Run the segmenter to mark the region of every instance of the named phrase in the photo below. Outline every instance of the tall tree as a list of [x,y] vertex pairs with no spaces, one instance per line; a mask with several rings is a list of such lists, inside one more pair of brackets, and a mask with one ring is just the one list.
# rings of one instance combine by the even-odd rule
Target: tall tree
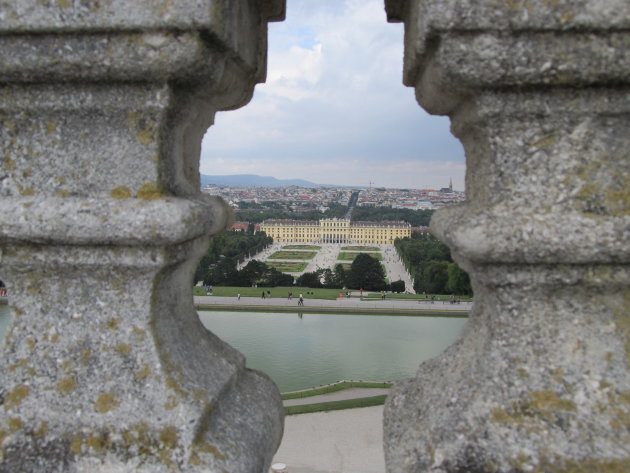
[[384,270],[380,262],[371,256],[365,253],[360,253],[354,260],[349,271],[347,273],[345,281],[347,287],[354,289],[377,290],[384,290],[386,287]]

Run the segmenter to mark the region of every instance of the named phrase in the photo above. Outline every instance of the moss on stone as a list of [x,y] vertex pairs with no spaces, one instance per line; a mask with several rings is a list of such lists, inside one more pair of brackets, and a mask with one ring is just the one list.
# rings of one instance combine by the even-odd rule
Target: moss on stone
[[136,193],[136,197],[141,199],[150,200],[154,200],[162,198],[163,194],[160,188],[160,186],[155,183],[151,182],[145,182]]
[[117,330],[119,325],[120,319],[116,318],[110,318],[106,323],[107,328],[111,329],[112,330]]
[[23,427],[23,422],[20,418],[16,417],[8,419],[8,426],[10,431],[12,432],[16,432],[22,429]]
[[96,411],[102,414],[106,413],[117,408],[121,404],[112,393],[101,393],[98,397],[94,404],[94,407]]
[[122,342],[118,342],[115,348],[116,352],[123,356],[127,356],[128,355],[132,352],[132,348],[130,344]]
[[134,376],[137,381],[141,381],[145,379],[150,376],[151,372],[151,368],[150,367],[146,362],[135,374]]
[[164,409],[168,411],[175,409],[178,405],[179,407],[179,402],[175,396],[171,395],[169,395],[165,403],[164,404]]
[[80,433],[73,437],[73,438],[70,443],[70,450],[74,455],[78,455],[81,453],[83,442],[83,435]]
[[628,465],[630,465],[630,457],[619,459],[609,459],[605,460],[588,458],[583,460],[570,460],[558,459],[552,462],[548,460],[543,460],[539,466],[532,471],[535,473],[628,473]]
[[92,354],[90,350],[86,348],[85,348],[81,350],[80,357],[80,361],[82,365],[87,365],[92,357]]
[[76,380],[72,377],[68,377],[63,379],[58,382],[56,387],[57,391],[63,394],[67,394],[73,391],[77,388],[77,384]]
[[49,423],[45,421],[41,421],[39,426],[34,432],[34,434],[36,438],[41,438],[45,436],[49,429]]
[[12,409],[19,406],[22,402],[29,394],[29,387],[25,385],[18,385],[10,392],[6,395],[4,405],[6,409]]
[[174,449],[177,445],[179,441],[179,437],[178,430],[173,426],[167,426],[160,431],[159,435],[159,439],[162,445],[166,448],[170,449]]
[[189,393],[184,390],[178,382],[174,378],[170,377],[168,377],[165,381],[166,387],[176,392],[179,396],[183,398],[187,398],[189,394]]
[[555,392],[547,390],[528,392],[528,400],[519,400],[512,403],[509,408],[495,407],[490,412],[490,419],[494,422],[506,424],[523,424],[527,423],[532,431],[536,430],[535,425],[541,421],[546,422],[555,422],[557,415],[561,412],[571,412],[576,410],[575,403],[570,400],[560,398]]
[[146,337],[146,331],[140,328],[136,325],[135,324],[132,328],[132,333],[138,342],[144,341]]
[[131,198],[132,194],[131,190],[127,187],[123,186],[119,186],[111,190],[110,195],[112,198],[119,199],[124,199]]

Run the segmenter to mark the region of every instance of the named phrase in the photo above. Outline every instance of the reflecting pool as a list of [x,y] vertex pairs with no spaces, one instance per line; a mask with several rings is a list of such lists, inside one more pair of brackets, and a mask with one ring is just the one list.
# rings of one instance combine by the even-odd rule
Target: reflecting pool
[[266,372],[278,385],[281,391],[297,390],[343,380],[391,381],[414,376],[420,362],[438,354],[456,340],[467,320],[462,318],[389,316],[336,314],[256,313],[208,311],[199,311],[200,319],[207,328],[242,352],[247,358],[247,366]]
[[[278,385],[281,391],[297,390],[343,380],[391,381],[414,376],[419,363],[440,353],[458,337],[467,319],[460,318],[358,315],[275,313],[200,311],[199,315],[203,324],[209,329],[242,352],[247,357],[247,366],[266,372]],[[7,305],[0,304],[0,338],[4,336],[10,313]]]

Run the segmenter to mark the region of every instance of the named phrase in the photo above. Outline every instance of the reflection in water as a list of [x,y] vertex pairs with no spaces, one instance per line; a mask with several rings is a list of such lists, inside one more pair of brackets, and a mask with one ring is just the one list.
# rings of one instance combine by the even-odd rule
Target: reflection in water
[[310,313],[304,319],[303,314],[277,313],[252,313],[203,311],[198,313],[203,324],[223,339],[241,351],[247,358],[248,367],[266,372],[277,383],[281,391],[297,390],[347,379],[371,381],[391,381],[414,376],[420,362],[437,355],[457,338],[466,322],[464,318],[344,315]]

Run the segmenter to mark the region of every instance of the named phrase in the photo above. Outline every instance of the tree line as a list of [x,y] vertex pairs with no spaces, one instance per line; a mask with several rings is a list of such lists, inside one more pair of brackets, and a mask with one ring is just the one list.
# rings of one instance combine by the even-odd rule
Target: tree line
[[434,211],[429,209],[423,210],[400,209],[389,207],[371,207],[362,206],[354,208],[352,215],[352,220],[361,221],[404,221],[408,223],[413,227],[424,226],[428,226],[431,217]]
[[218,273],[223,274],[232,266],[235,272],[237,265],[250,255],[258,253],[273,243],[273,239],[264,232],[253,232],[253,224],[246,232],[240,231],[230,230],[217,235],[212,238],[210,245],[208,249],[196,268],[195,277],[194,281],[208,281],[214,277]]
[[468,274],[464,271],[452,260],[449,248],[433,236],[427,233],[415,233],[410,237],[395,240],[395,246],[408,271],[414,277],[414,289],[417,293],[434,294],[444,294],[473,295]]
[[299,210],[295,210],[286,209],[274,202],[270,203],[265,202],[256,208],[251,204],[240,202],[238,211],[236,209],[236,219],[240,221],[246,221],[254,223],[259,223],[265,220],[272,219],[318,220],[324,218],[343,218],[347,210],[347,207],[338,203],[330,203],[327,210],[323,213],[318,210],[311,208],[307,208]]

